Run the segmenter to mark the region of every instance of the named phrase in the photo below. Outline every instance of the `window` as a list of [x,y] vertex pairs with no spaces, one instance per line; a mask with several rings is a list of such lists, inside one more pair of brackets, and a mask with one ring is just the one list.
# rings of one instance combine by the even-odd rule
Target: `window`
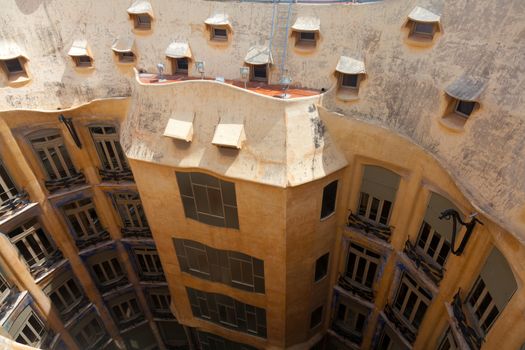
[[336,180],[327,185],[323,190],[322,206],[321,211],[321,219],[325,218],[335,212],[336,202],[336,198],[338,181]]
[[315,282],[319,281],[321,279],[327,275],[328,269],[329,257],[329,253],[324,254],[324,255],[317,259],[315,267]]
[[134,192],[130,192],[126,193],[117,193],[113,194],[114,199],[117,206],[120,217],[125,228],[149,228],[148,224],[142,204],[138,193]]
[[129,321],[141,315],[141,311],[135,297],[130,298],[119,302],[111,306],[112,312],[117,322],[122,323]]
[[61,314],[66,313],[74,307],[83,299],[83,295],[74,279],[71,278],[58,287],[53,290],[49,296],[54,305]]
[[171,297],[168,291],[164,291],[153,291],[149,292],[150,300],[152,307],[155,311],[162,312],[171,312],[170,309],[171,301]]
[[117,128],[113,126],[93,126],[89,128],[103,169],[111,171],[124,171],[129,170],[128,162],[120,143]]
[[267,82],[267,78],[268,78],[267,72],[268,66],[265,64],[261,65],[252,65],[252,80],[254,81],[258,81]]
[[186,173],[176,172],[177,180],[185,212],[185,216],[210,225],[239,229],[236,198],[235,183],[224,181],[209,175],[201,173]]
[[346,276],[354,283],[358,286],[367,290],[371,290],[374,283],[380,262],[380,255],[370,250],[353,243],[350,243],[346,268]]
[[26,76],[26,72],[24,68],[24,58],[20,56],[16,58],[4,60],[0,60],[0,61],[7,76],[10,80],[18,77],[21,75]]
[[134,23],[134,27],[135,29],[139,29],[146,30],[151,29],[151,17],[147,14],[135,14],[137,15],[133,15]]
[[444,334],[438,347],[438,350],[455,350],[459,349],[459,348],[455,339],[453,335],[450,327],[448,327]]
[[199,345],[202,350],[217,350],[221,349],[236,350],[257,350],[251,346],[240,343],[237,343],[225,338],[220,337],[216,335],[200,331],[196,331]]
[[100,235],[104,230],[100,222],[92,200],[89,198],[86,198],[67,204],[62,207],[68,222],[71,225],[78,239],[83,239],[89,238]]
[[315,32],[300,32],[299,35],[299,42],[306,43],[315,43],[316,37]]
[[361,344],[365,325],[370,310],[363,306],[355,303],[344,297],[340,297],[336,309],[335,319],[332,327],[336,332],[349,339],[356,344]]
[[0,274],[0,305],[2,305],[3,301],[6,299],[10,292],[10,287],[6,280],[2,274]]
[[96,316],[92,316],[91,320],[82,323],[80,327],[75,327],[71,334],[81,349],[94,349],[94,347],[100,339],[100,338],[104,336],[104,331],[102,327],[100,322]]
[[406,346],[393,330],[389,327],[385,325],[379,338],[379,341],[376,346],[374,350],[408,350],[412,348]]
[[205,292],[186,287],[194,318],[195,316],[232,329],[266,338],[266,310],[240,302],[225,295]]
[[409,35],[420,37],[426,39],[432,39],[434,35],[435,29],[436,28],[434,23],[429,23],[413,21],[412,23],[411,34]]
[[314,310],[311,314],[310,323],[310,329],[312,329],[316,327],[321,324],[323,315],[323,306],[320,306]]
[[156,249],[145,248],[141,249],[134,249],[134,253],[136,257],[140,270],[141,276],[145,277],[150,276],[154,276],[163,275],[163,271],[160,259],[156,250]]
[[43,324],[39,318],[32,312],[22,328],[19,333],[14,336],[14,339],[19,343],[35,347],[39,345],[44,337],[46,332]]
[[429,304],[431,303],[432,295],[427,291],[418,285],[416,281],[405,272],[402,276],[397,292],[394,303],[394,309],[398,314],[409,326],[412,330],[416,333],[422,321]]
[[2,204],[9,200],[15,197],[19,193],[7,170],[4,164],[0,160],[0,200]]
[[25,261],[28,265],[30,267],[44,263],[56,252],[56,249],[36,219],[32,219],[8,233],[10,240],[17,248]]
[[95,274],[97,280],[99,284],[104,285],[108,285],[119,280],[124,277],[124,275],[120,264],[117,258],[111,258],[107,260],[99,263],[97,263],[92,265],[92,268]]
[[473,111],[476,105],[476,102],[472,101],[457,100],[456,102],[455,109],[456,114],[457,114],[465,118],[469,117]]
[[91,67],[92,65],[92,58],[89,56],[85,55],[83,56],[77,56],[73,57],[75,64],[78,67]]
[[358,208],[358,215],[372,222],[383,225],[388,225],[393,205],[399,184],[400,178],[398,175],[386,169],[375,166],[365,166]]
[[214,27],[212,27],[211,30],[211,40],[222,41],[227,41],[228,39],[228,33],[226,28]]
[[348,88],[357,89],[358,88],[359,78],[359,74],[342,74],[341,82],[341,86],[344,87]]
[[119,52],[117,53],[119,62],[124,63],[131,63],[135,61],[135,54],[132,52]]
[[195,241],[178,239],[174,239],[175,249],[181,270],[201,278],[226,284],[239,289],[261,293],[265,293],[264,268],[264,261],[239,252],[215,249]]
[[34,150],[38,157],[46,173],[48,180],[56,180],[68,178],[78,174],[64,145],[63,139],[59,131],[55,129],[52,130],[46,130],[37,132],[30,135],[30,140]]
[[187,75],[188,71],[189,63],[188,58],[184,57],[185,58],[179,58],[175,59],[176,64],[176,68],[174,71],[177,73],[186,73]]

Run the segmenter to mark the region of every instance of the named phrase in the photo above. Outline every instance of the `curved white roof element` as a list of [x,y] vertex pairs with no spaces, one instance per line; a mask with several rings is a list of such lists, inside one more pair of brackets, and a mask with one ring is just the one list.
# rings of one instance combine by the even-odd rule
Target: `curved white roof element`
[[153,12],[152,6],[150,2],[146,0],[136,0],[127,10],[128,14],[135,15],[143,14],[147,14],[151,17],[154,17]]
[[257,45],[249,48],[248,52],[244,59],[245,63],[254,65],[258,65],[269,64],[273,63],[273,59],[268,46]]
[[165,56],[172,58],[192,58],[192,53],[188,43],[186,42],[172,42],[168,47],[165,52]]
[[336,67],[336,71],[345,74],[364,74],[366,73],[364,61],[359,60],[351,57],[345,56],[341,56]]
[[291,28],[292,30],[300,32],[319,32],[320,30],[320,19],[315,17],[311,17],[303,16],[302,17],[298,17],[295,22]]

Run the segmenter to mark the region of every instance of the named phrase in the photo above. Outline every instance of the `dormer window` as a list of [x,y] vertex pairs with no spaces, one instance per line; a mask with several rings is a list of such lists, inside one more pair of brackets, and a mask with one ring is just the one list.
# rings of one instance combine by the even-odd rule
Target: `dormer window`
[[0,68],[4,71],[5,75],[9,81],[19,81],[28,80],[28,74],[27,76],[26,66],[27,58],[17,44],[10,42],[4,42],[0,41]]
[[224,14],[216,14],[211,17],[205,20],[205,24],[210,34],[210,41],[218,41],[227,42],[229,38],[229,35],[231,31],[231,25],[228,19],[228,16]]
[[146,0],[136,0],[132,5],[127,11],[130,17],[134,23],[134,28],[138,30],[150,30],[152,22],[153,16],[153,12],[151,4]]
[[186,75],[188,74],[190,59],[191,61],[192,54],[190,49],[188,43],[182,42],[172,42],[166,50],[165,54],[167,58],[171,61],[172,70],[172,74],[182,74]]
[[77,40],[73,42],[73,43],[68,53],[68,55],[72,58],[74,62],[76,67],[81,67],[83,68],[92,66],[93,60],[89,52],[88,46],[86,40]]
[[448,86],[445,90],[447,101],[447,108],[441,121],[442,124],[447,127],[454,130],[462,130],[465,123],[480,107],[479,101],[481,93],[482,93],[485,87],[485,81],[481,79],[462,76]]
[[440,16],[426,9],[419,7],[415,7],[408,16],[408,19],[405,26],[409,29],[408,38],[409,43],[417,45],[432,42],[436,32],[441,32],[440,20]]
[[359,86],[361,82],[365,77],[365,68],[364,61],[346,56],[341,56],[336,68],[336,73],[338,80],[337,98],[344,101],[350,101],[358,99]]
[[248,51],[244,61],[250,68],[250,80],[255,81],[268,82],[268,74],[269,66],[272,62],[272,57],[270,52],[268,46],[252,46]]
[[118,58],[118,62],[123,63],[132,63],[135,61],[136,57],[134,53],[134,39],[131,37],[120,37],[115,40],[112,49],[117,57]]
[[320,21],[318,18],[310,17],[298,17],[296,21],[292,27],[292,33],[295,37],[295,46],[298,48],[307,49],[311,49],[316,47],[319,38],[320,26]]

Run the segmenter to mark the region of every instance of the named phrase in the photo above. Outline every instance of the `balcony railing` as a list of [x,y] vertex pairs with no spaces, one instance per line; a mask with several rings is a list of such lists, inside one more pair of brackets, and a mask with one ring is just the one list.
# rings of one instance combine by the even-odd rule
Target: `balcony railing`
[[175,316],[172,314],[170,310],[166,310],[152,309],[152,313],[154,317],[154,318],[158,319],[167,320],[175,320]]
[[48,257],[47,258],[41,265],[38,265],[30,267],[30,273],[35,277],[33,278],[37,279],[48,272],[53,269],[54,265],[55,265],[64,259],[63,255],[61,251],[57,249],[53,254]]
[[45,186],[50,192],[54,192],[66,188],[70,188],[70,187],[86,183],[85,177],[83,173],[79,172],[69,177],[66,177],[54,180],[49,180],[45,181]]
[[346,329],[340,325],[339,325],[337,321],[334,321],[332,324],[331,329],[335,332],[340,336],[350,341],[355,344],[360,345],[362,341],[362,335],[357,335],[357,334]]
[[111,170],[99,169],[99,173],[103,181],[121,182],[128,181],[133,182],[134,180],[133,175],[130,169],[115,170]]
[[118,325],[119,329],[122,331],[128,330],[137,326],[141,324],[146,320],[144,316],[145,315],[137,315],[136,317],[128,320],[119,320]]
[[484,338],[477,333],[475,329],[469,326],[464,312],[463,311],[463,305],[458,291],[454,297],[452,304],[452,308],[454,316],[456,320],[460,330],[465,340],[471,349],[477,350],[481,348]]
[[122,234],[125,238],[150,238],[152,237],[150,228],[148,227],[143,228],[133,227],[124,227],[120,229]]
[[61,313],[61,317],[62,321],[66,323],[70,320],[74,318],[75,316],[79,315],[82,310],[91,302],[84,296],[78,303],[77,305],[66,312]]
[[4,315],[9,311],[15,307],[18,299],[19,293],[15,288],[11,288],[8,295],[5,298],[0,304],[0,315]]
[[56,335],[52,330],[48,329],[46,334],[44,338],[42,340],[39,347],[43,349],[47,349],[51,348],[51,346],[55,339]]
[[391,306],[387,304],[384,309],[385,314],[389,320],[403,336],[406,340],[412,344],[416,338],[416,333],[409,327],[405,323],[402,319],[398,317],[398,316]]
[[29,198],[27,192],[20,192],[13,197],[3,202],[0,206],[0,216],[2,216],[13,213],[18,210],[21,209],[30,203]]
[[100,243],[111,240],[110,239],[110,234],[106,231],[101,231],[97,236],[85,239],[76,239],[75,243],[79,250],[82,250]]
[[104,346],[110,339],[109,335],[106,333],[102,334],[99,339],[91,346],[86,349],[87,350],[98,350],[103,348]]
[[146,282],[165,282],[166,280],[164,273],[158,273],[160,274],[150,275],[140,274],[140,280]]
[[117,289],[128,284],[129,284],[128,279],[124,276],[123,275],[120,279],[109,284],[105,285],[99,285],[99,289],[102,294],[105,294]]
[[391,235],[392,231],[392,227],[370,222],[366,220],[361,217],[350,212],[348,218],[347,222],[347,226],[355,228],[364,232],[368,234],[371,234],[376,237],[387,242],[390,242]]
[[415,264],[417,268],[427,275],[437,286],[442,279],[444,274],[444,269],[428,262],[426,258],[420,254],[414,245],[413,245],[408,239],[405,244],[404,252]]
[[364,299],[372,302],[374,299],[374,295],[372,290],[366,289],[356,285],[348,278],[342,275],[339,278],[339,283],[338,281],[339,286],[353,294],[358,296]]

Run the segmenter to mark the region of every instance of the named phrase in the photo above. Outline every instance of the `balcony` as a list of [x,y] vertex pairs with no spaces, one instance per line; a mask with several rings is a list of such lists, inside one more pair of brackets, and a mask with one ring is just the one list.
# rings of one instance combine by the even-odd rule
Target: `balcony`
[[357,345],[360,345],[363,339],[362,335],[357,334],[354,332],[348,330],[343,326],[341,326],[335,319],[332,324],[331,329],[339,336]]
[[347,221],[347,226],[359,230],[367,235],[371,235],[381,240],[389,243],[390,241],[392,231],[392,227],[379,224],[371,222],[361,217],[350,212]]
[[118,326],[121,331],[121,332],[125,332],[137,327],[143,324],[147,321],[144,316],[142,314],[128,320],[118,320]]
[[398,317],[396,313],[391,306],[387,304],[384,309],[384,314],[388,319],[409,343],[413,344],[417,336],[416,332],[415,332],[409,327],[405,323],[400,317]]
[[159,283],[166,282],[166,279],[164,274],[163,273],[155,274],[145,274],[141,273],[140,276],[140,281],[143,282],[151,282],[155,283],[155,282]]
[[149,227],[140,228],[136,227],[123,227],[122,229],[121,227],[121,232],[124,238],[152,238],[151,231]]
[[132,173],[130,169],[116,170],[111,170],[99,169],[99,174],[101,177],[103,181],[120,182],[134,182],[133,174]]
[[23,208],[30,203],[29,198],[27,192],[22,192],[17,194],[13,197],[3,202],[0,206],[0,217],[7,215],[11,215],[18,210]]
[[76,239],[75,242],[76,245],[79,250],[83,250],[89,247],[94,246],[100,243],[109,241],[110,240],[110,236],[108,232],[106,231],[102,231],[102,232],[97,235],[98,236],[88,238],[86,239]]
[[372,290],[363,287],[358,285],[351,280],[345,276],[341,275],[338,281],[338,285],[345,290],[365,300],[372,302],[374,301],[374,294]]
[[408,239],[405,244],[404,252],[414,263],[417,269],[421,271],[438,286],[444,275],[444,269],[436,264],[432,264],[426,257],[422,255],[414,245],[413,245]]
[[176,319],[175,317],[169,309],[168,310],[160,309],[155,309],[151,308],[152,313],[154,318],[157,320],[169,321],[171,320],[175,321]]
[[48,257],[42,264],[30,267],[30,272],[37,281],[46,274],[50,272],[56,268],[59,263],[65,260],[61,251],[57,249],[53,254]]
[[483,336],[478,333],[475,329],[469,326],[466,315],[463,310],[463,303],[461,299],[459,291],[454,297],[451,305],[452,309],[452,313],[458,327],[465,341],[471,349],[476,350],[480,349],[484,340]]
[[75,306],[68,310],[61,313],[61,318],[64,323],[67,323],[78,316],[90,305],[90,301],[84,296]]
[[102,294],[106,294],[117,290],[127,288],[129,285],[128,279],[124,276],[121,276],[121,278],[108,284],[104,285],[99,285],[99,290]]
[[46,180],[45,183],[46,188],[51,192],[55,192],[62,189],[67,188],[86,183],[84,174],[80,172],[76,174],[69,177],[66,177],[54,180]]

